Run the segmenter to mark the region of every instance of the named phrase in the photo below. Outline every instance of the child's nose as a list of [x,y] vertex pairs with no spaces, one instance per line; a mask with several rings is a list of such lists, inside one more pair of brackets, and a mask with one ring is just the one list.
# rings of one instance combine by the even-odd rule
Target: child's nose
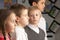
[[34,20],[36,17],[37,16],[33,16]]

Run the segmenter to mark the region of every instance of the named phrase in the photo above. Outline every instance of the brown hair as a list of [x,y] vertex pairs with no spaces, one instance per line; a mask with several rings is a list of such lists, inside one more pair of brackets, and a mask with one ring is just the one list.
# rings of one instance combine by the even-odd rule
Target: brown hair
[[32,7],[32,3],[35,2],[37,3],[41,0],[28,0],[29,3]]
[[8,9],[0,9],[0,28],[2,31],[4,38],[4,40],[6,40],[5,34],[5,30],[4,23],[8,16],[10,16],[10,14],[14,11],[12,11]]
[[22,10],[28,9],[23,5],[21,4],[15,4],[11,6],[10,9],[15,11],[16,15],[20,17],[22,13]]

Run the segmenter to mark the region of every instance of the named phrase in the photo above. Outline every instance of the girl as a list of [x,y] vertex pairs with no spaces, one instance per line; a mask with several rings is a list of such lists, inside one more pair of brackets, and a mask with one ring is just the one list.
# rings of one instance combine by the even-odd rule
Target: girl
[[15,25],[16,16],[14,12],[10,10],[6,9],[2,9],[4,10],[0,10],[0,40],[10,40],[10,38],[8,34],[8,33],[13,32],[14,32],[14,30],[16,23]]

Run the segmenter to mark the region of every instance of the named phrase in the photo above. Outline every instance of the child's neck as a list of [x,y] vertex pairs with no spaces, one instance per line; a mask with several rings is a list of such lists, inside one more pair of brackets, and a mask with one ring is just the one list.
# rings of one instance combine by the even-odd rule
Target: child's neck
[[17,24],[19,25],[18,26],[23,27],[25,26],[21,24]]

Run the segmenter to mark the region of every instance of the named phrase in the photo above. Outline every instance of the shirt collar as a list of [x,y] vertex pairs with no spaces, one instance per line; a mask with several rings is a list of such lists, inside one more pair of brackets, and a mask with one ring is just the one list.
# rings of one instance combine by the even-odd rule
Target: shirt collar
[[35,27],[34,25],[30,24],[27,26],[32,29],[34,31],[39,34],[39,30],[38,26]]

